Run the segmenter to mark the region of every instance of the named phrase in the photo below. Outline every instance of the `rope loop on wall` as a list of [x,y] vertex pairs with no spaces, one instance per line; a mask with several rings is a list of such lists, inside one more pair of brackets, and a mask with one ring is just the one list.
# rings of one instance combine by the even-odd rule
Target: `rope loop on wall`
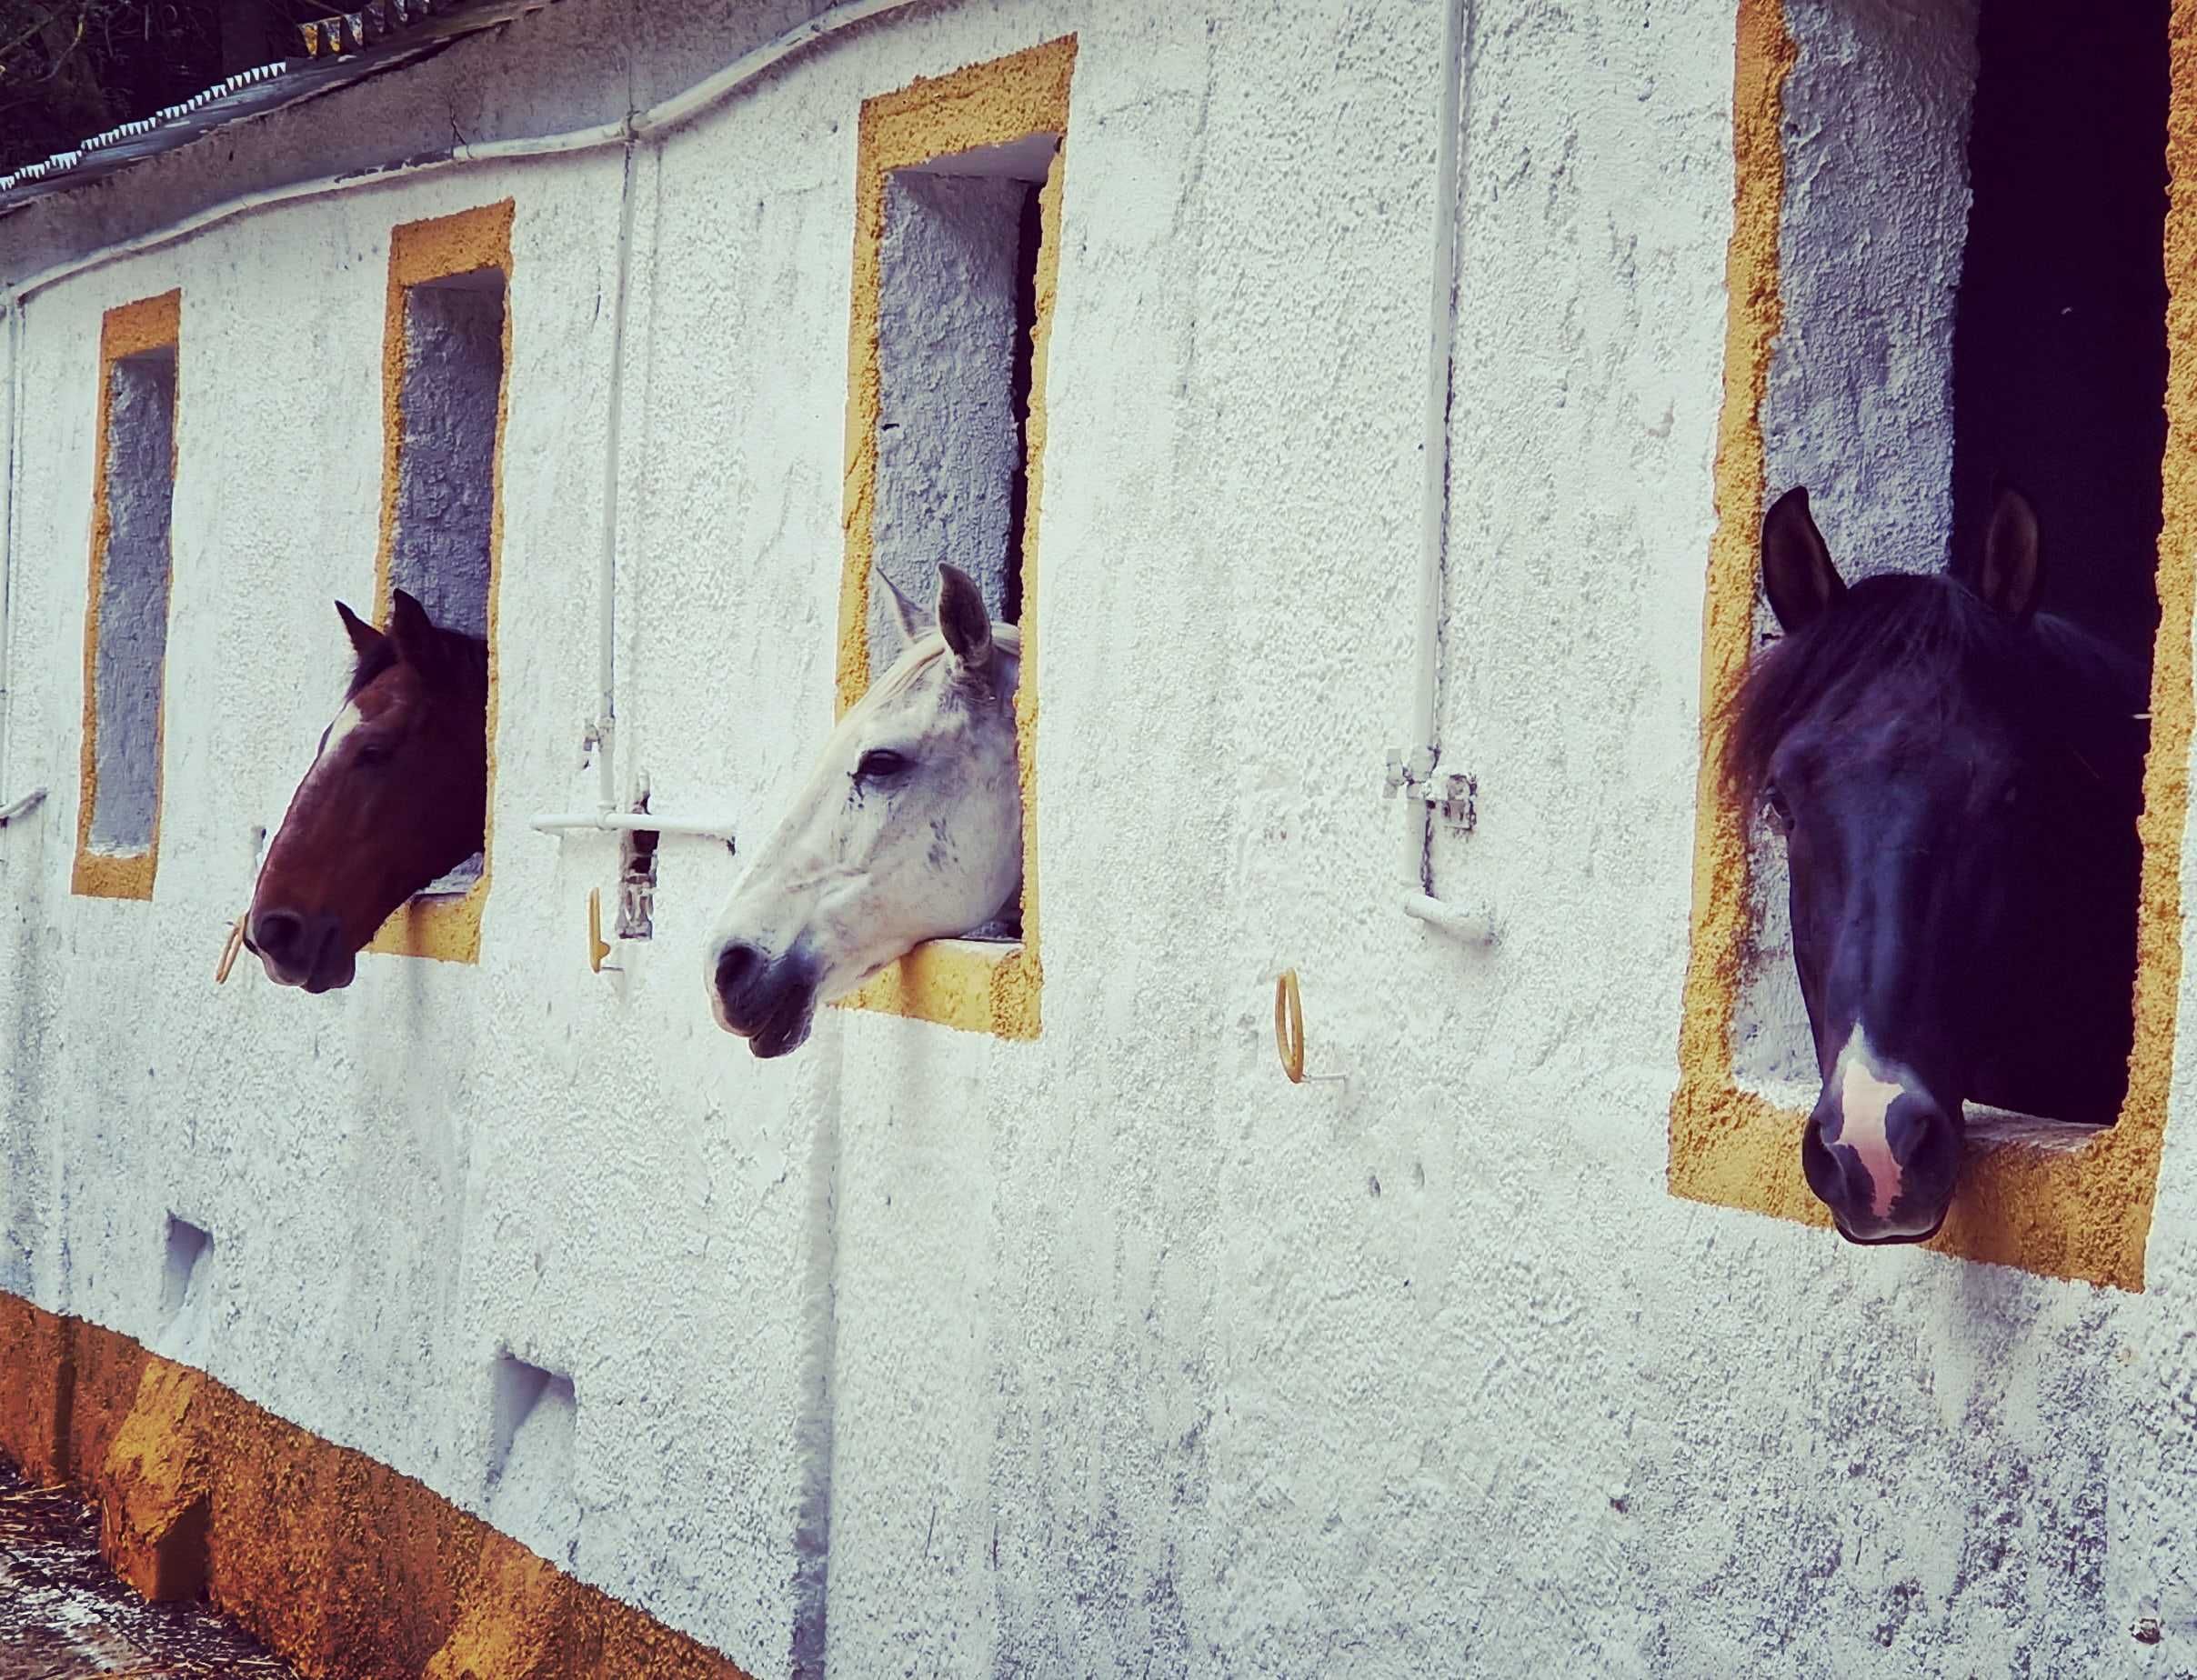
[[218,985],[226,983],[243,944],[247,914],[237,916],[230,930],[215,974],[215,983]]
[[1293,1085],[1304,1083],[1305,1044],[1301,998],[1297,973],[1293,968],[1281,971],[1276,981],[1274,1018],[1276,1044],[1285,1075]]

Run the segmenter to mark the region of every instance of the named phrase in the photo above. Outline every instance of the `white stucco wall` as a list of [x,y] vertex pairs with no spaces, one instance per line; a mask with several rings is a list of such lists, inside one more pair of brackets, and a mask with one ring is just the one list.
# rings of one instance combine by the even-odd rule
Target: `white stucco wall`
[[[667,815],[736,812],[752,842],[798,787],[829,724],[838,586],[855,118],[863,97],[1074,30],[1078,39],[1051,348],[1037,612],[1044,1036],[1020,1045],[835,1010],[798,1055],[763,1065],[711,1026],[699,989],[701,936],[739,865],[708,842],[664,843],[652,940],[586,972],[584,896],[616,890],[615,841],[532,835],[529,813],[586,805],[621,162],[615,151],[425,178],[250,216],[39,294],[25,317],[5,789],[53,787],[41,816],[0,833],[0,1021],[10,1067],[0,1160],[0,1287],[175,1347],[260,1404],[417,1476],[596,1583],[769,1674],[819,1663],[835,1674],[2175,1673],[2197,1642],[2197,1564],[2188,1556],[2197,1214],[2189,1068],[2180,1070],[2144,1295],[2106,1295],[1670,1199],[1662,1185],[1690,888],[1700,636],[1730,234],[1732,16],[1712,2],[1485,0],[1470,13],[1442,716],[1446,755],[1480,777],[1480,830],[1438,843],[1437,889],[1497,905],[1503,940],[1467,949],[1399,915],[1399,813],[1378,790],[1409,719],[1440,11],[1430,0],[1282,0],[1260,8],[969,0],[848,34],[637,157],[617,549],[617,776]],[[282,808],[346,668],[330,599],[372,587],[389,226],[514,195],[494,883],[477,968],[369,957],[350,992],[316,999],[209,971],[251,878],[254,823]],[[150,905],[68,896],[100,312],[179,284],[185,292],[162,873]],[[449,119],[481,135],[569,126],[626,105],[572,62],[609,15],[570,0],[552,14],[0,227],[6,272],[283,172],[331,168]],[[1313,1085],[1282,1080],[1268,1015],[1279,967],[1301,974]],[[693,43],[638,30],[629,55],[643,101],[678,85]],[[1899,402],[1943,399],[1922,355]]]

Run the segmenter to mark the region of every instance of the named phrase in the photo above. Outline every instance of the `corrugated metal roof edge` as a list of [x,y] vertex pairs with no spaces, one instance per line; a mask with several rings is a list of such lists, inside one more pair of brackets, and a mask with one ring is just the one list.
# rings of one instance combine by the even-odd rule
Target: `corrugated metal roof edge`
[[544,8],[555,0],[386,0],[356,12],[338,14],[298,26],[307,55],[276,62],[237,74],[173,106],[95,135],[71,149],[0,176],[0,217],[36,199],[85,185],[154,156],[172,152],[232,123],[259,117],[430,55],[457,40]]

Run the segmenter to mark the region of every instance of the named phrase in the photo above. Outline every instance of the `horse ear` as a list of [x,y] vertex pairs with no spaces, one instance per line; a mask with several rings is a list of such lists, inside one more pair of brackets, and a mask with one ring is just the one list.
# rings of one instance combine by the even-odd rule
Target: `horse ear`
[[994,648],[989,615],[978,588],[966,574],[950,564],[941,562],[938,568],[941,580],[938,611],[939,629],[947,644],[967,670],[978,673],[989,668]]
[[424,673],[434,668],[439,650],[436,630],[421,602],[406,591],[398,587],[393,591],[387,635],[402,662]]
[[[899,651],[903,650],[920,635],[920,609],[880,568],[873,565],[872,576],[884,588],[888,604],[897,625],[900,639]],[[879,661],[880,665],[890,662]]]
[[1843,595],[1846,586],[1812,518],[1806,488],[1795,486],[1778,499],[1765,518],[1761,547],[1761,571],[1764,588],[1774,615],[1787,634],[1795,634],[1818,618]]
[[356,657],[362,662],[370,656],[385,639],[381,632],[361,619],[343,602],[339,600],[334,603]]
[[1998,492],[1986,533],[1980,564],[1967,582],[1990,606],[2018,620],[2033,615],[2042,593],[2043,575],[2040,525],[2032,505],[2018,490],[2003,485]]

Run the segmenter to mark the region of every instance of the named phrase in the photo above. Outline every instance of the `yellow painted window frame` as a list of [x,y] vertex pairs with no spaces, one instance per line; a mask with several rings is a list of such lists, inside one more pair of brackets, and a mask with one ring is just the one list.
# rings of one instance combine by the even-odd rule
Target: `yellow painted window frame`
[[[71,885],[73,895],[149,901],[153,896],[165,795],[165,674],[155,717],[155,798],[150,841],[142,852],[115,853],[93,849],[92,832],[97,788],[98,702],[96,679],[101,601],[113,521],[109,493],[112,395],[116,363],[164,348],[177,352],[177,380],[171,412],[171,481],[180,461],[180,289],[106,310],[102,320],[94,472],[94,502],[83,660],[84,681],[80,747],[80,798]],[[172,530],[170,545],[171,613],[173,596]]]
[[487,709],[487,791],[481,875],[462,896],[412,899],[392,915],[366,948],[368,952],[468,964],[478,961],[482,921],[492,874],[498,701],[497,608],[503,525],[504,452],[507,435],[513,335],[511,275],[515,200],[508,198],[463,211],[396,225],[391,232],[385,325],[383,372],[384,466],[375,594],[378,621],[386,625],[393,597],[392,572],[404,429],[402,406],[406,359],[406,293],[414,285],[491,268],[503,274],[505,288],[501,380],[493,451],[487,627],[489,656]]
[[[1702,724],[1690,956],[1680,1034],[1680,1077],[1670,1109],[1668,1186],[1673,1195],[1828,1227],[1829,1216],[1806,1188],[1796,1145],[1805,1116],[1741,1087],[1733,1076],[1732,1026],[1751,948],[1749,820],[1724,798],[1714,770],[1718,721],[1744,675],[1752,649],[1759,533],[1764,510],[1766,460],[1761,413],[1782,313],[1779,264],[1785,165],[1781,126],[1783,85],[1799,55],[1780,0],[1739,0],[1734,98],[1735,214],[1729,252],[1724,392],[1714,475],[1716,510],[1703,615]],[[2161,613],[2152,674],[2152,741],[2145,774],[2133,1044],[2127,1095],[2117,1124],[2064,1153],[2008,1145],[1970,1160],[1955,1205],[1931,1248],[1952,1255],[2140,1292],[2168,1107],[2182,949],[2180,859],[2185,827],[2192,716],[2191,624],[2197,586],[2197,36],[2173,38],[2168,155],[2172,189],[2166,231],[2169,349],[2163,513],[2156,580]]]
[[1023,829],[1022,938],[1010,945],[945,938],[919,945],[845,999],[841,1005],[893,1014],[1018,1041],[1039,1035],[1042,973],[1038,940],[1035,745],[1038,711],[1036,601],[1046,416],[1046,375],[1060,247],[1062,188],[1076,37],[1069,35],[866,100],[859,115],[849,352],[843,566],[838,637],[836,701],[840,716],[861,698],[871,680],[868,635],[881,395],[879,349],[881,263],[887,181],[893,172],[1047,133],[1058,140],[1039,198],[1040,231],[1026,451],[1027,496],[1021,567],[1021,658],[1017,725]]

